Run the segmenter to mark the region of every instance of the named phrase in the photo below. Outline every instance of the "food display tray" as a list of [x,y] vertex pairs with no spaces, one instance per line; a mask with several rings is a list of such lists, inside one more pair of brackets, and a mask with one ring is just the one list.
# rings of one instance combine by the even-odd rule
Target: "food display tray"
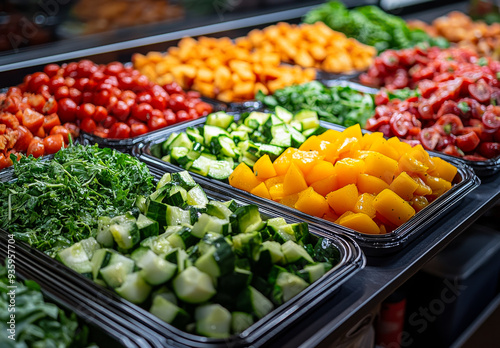
[[26,254],[24,246],[18,247],[20,242],[15,243],[15,249],[8,249],[9,244],[6,232],[1,230],[0,237],[0,262],[4,263],[10,250],[15,250],[14,258],[15,272],[15,277],[17,281],[28,280],[33,280],[40,286],[44,299],[51,303],[56,304],[68,314],[75,313],[78,318],[79,325],[85,325],[89,328],[88,343],[97,342],[102,346],[111,347],[124,347],[131,348],[154,347],[143,338],[131,332],[106,316],[103,309],[96,303],[92,304],[88,304],[89,298],[68,296],[71,291],[60,283],[58,278],[52,275],[50,270],[39,269],[36,258],[31,258],[28,252]]
[[[294,216],[335,233],[341,232],[354,238],[367,255],[380,256],[400,250],[421,234],[454,205],[474,189],[479,186],[481,181],[475,174],[471,167],[456,158],[444,155],[437,152],[429,152],[433,156],[440,157],[451,163],[459,169],[454,179],[452,188],[414,216],[409,221],[393,231],[383,235],[370,235],[361,233],[326,220],[303,213],[297,210],[267,199],[262,198],[231,186],[225,182],[205,177],[195,173],[190,173],[195,178],[221,190],[252,200],[258,203],[267,205],[290,216]],[[182,170],[179,166],[163,161],[158,157],[159,145],[173,132],[183,132],[189,127],[196,127],[204,124],[205,119],[198,119],[182,126],[172,128],[137,146],[132,150],[132,154],[149,165],[171,172]],[[343,131],[344,127],[321,121],[320,125],[325,128]]]
[[[229,345],[235,347],[260,346],[267,345],[281,333],[303,316],[318,308],[323,302],[336,294],[344,283],[365,266],[366,259],[360,247],[347,235],[333,233],[315,225],[310,225],[310,233],[315,236],[325,238],[328,244],[340,251],[340,261],[330,271],[299,294],[256,322],[242,333],[223,339],[208,338],[185,332],[167,324],[144,309],[127,301],[108,289],[98,285],[22,241],[16,241],[16,244],[32,265],[48,282],[52,278],[54,286],[64,285],[71,289],[66,295],[74,301],[78,301],[83,294],[87,300],[95,299],[94,307],[99,306],[115,315],[114,320],[120,325],[136,327],[136,331],[143,331],[148,340],[154,339],[162,345],[180,347],[225,347]],[[257,204],[252,200],[216,187],[206,181],[194,178],[205,191],[209,199],[222,200],[234,199],[238,204]],[[259,210],[264,217],[270,218],[283,216],[290,223],[301,222],[301,218],[283,215],[264,202],[259,204]],[[150,166],[150,172],[158,181],[167,170]],[[0,174],[0,181],[9,181],[13,179],[12,170]],[[0,229],[0,238],[5,238],[7,232]]]

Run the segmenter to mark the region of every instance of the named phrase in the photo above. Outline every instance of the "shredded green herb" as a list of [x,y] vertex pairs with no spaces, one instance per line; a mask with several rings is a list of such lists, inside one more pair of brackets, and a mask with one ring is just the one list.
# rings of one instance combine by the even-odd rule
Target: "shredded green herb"
[[396,49],[407,48],[417,46],[426,47],[430,46],[449,47],[449,42],[442,37],[432,38],[422,30],[418,29],[410,29],[404,20],[396,16],[387,13],[375,6],[364,6],[349,10],[340,1],[330,1],[310,11],[305,15],[304,22],[312,24],[319,21],[323,22],[334,30],[345,33],[347,37],[352,37],[363,43],[373,46],[380,52],[389,49]]
[[96,145],[92,146],[77,145],[67,147],[55,154],[53,160],[42,160],[31,157],[22,157],[19,162],[14,161],[14,174],[15,180],[7,183],[0,183],[0,227],[12,233],[15,237],[52,256],[59,250],[68,247],[81,240],[87,238],[96,232],[98,216],[116,216],[124,213],[133,207],[138,194],[145,195],[150,193],[153,187],[152,178],[146,165],[129,155],[107,148],[100,148]]
[[347,127],[359,123],[364,126],[366,122],[374,113],[374,103],[372,95],[359,92],[347,86],[339,86],[327,87],[317,81],[313,81],[304,84],[291,86],[278,90],[272,95],[267,96],[259,92],[256,97],[259,100],[268,108],[273,109],[279,105],[292,112],[296,113],[302,110],[309,110],[316,111],[321,120],[345,126]]
[[[88,327],[80,326],[74,312],[68,317],[63,310],[53,303],[45,302],[39,286],[36,282],[27,280],[23,283],[16,281],[12,283],[8,276],[7,267],[0,263],[0,332],[0,346],[5,348],[44,347],[83,347],[88,346]],[[9,292],[15,291],[15,307],[9,307],[10,298]],[[15,321],[15,332],[9,332],[11,319]]]

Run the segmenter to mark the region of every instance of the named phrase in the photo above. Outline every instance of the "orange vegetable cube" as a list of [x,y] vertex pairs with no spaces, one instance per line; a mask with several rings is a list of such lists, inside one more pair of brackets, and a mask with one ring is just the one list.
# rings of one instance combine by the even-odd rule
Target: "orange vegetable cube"
[[451,184],[450,182],[438,177],[435,177],[431,175],[425,174],[423,181],[430,187],[432,191],[432,195],[439,196],[446,192],[447,191],[451,188]]
[[329,221],[334,222],[340,217],[329,207],[328,211],[324,214],[322,218]]
[[[370,146],[369,150],[373,151],[378,152],[396,161],[398,161],[400,157],[400,155],[398,151],[385,140],[385,139],[382,138],[377,140]],[[373,133],[371,134],[375,134],[377,133]]]
[[274,201],[279,201],[285,197],[283,186],[284,186],[283,183],[279,183],[275,185],[270,187],[269,189],[269,193],[271,197]]
[[232,174],[229,177],[229,184],[232,186],[243,190],[249,192],[258,185],[261,183],[255,176],[252,170],[244,163],[240,163],[234,170]]
[[389,189],[385,189],[376,196],[373,203],[376,210],[379,214],[396,226],[400,226],[406,222],[415,215],[415,211],[409,203],[400,197],[394,192]]
[[322,140],[318,137],[313,135],[308,138],[307,139],[299,148],[299,150],[304,151],[316,151],[320,154],[324,153],[329,143],[328,141]]
[[273,186],[279,183],[283,183],[284,181],[284,175],[279,175],[281,176],[276,176],[268,179],[264,181],[265,184],[268,189]]
[[341,215],[347,211],[353,211],[353,210],[358,198],[358,192],[357,188],[355,184],[350,184],[327,194],[326,198],[329,205],[334,210],[336,214]]
[[330,129],[319,135],[318,134],[317,138],[322,141],[326,141],[332,143],[334,143],[340,137],[342,133],[339,131],[331,129]]
[[315,192],[313,188],[311,186],[300,194],[298,199],[295,204],[295,208],[307,214],[319,217],[322,217],[329,210],[329,206],[325,198],[321,195]]
[[338,188],[337,177],[336,173],[321,180],[312,183],[310,187],[313,187],[316,192],[324,196]]
[[429,203],[426,197],[422,196],[416,196],[416,195],[411,199],[410,203],[414,209],[418,212],[427,206],[428,206]]
[[287,148],[273,163],[273,165],[278,176],[279,175],[285,175],[289,167],[292,162],[292,156],[296,151],[297,153],[298,149],[292,148]]
[[366,193],[375,194],[375,195],[379,193],[383,190],[389,188],[389,185],[383,180],[374,176],[367,174],[359,174],[357,178],[357,185],[359,193]]
[[392,182],[398,169],[398,162],[393,159],[386,156],[382,154],[374,152],[370,152],[364,159],[365,163],[365,173],[372,175],[379,178],[383,180],[388,184]]
[[316,151],[302,151],[298,150],[292,154],[292,161],[304,174],[308,174],[311,169],[320,161],[325,157],[321,155]]
[[437,177],[441,177],[443,179],[447,181],[452,182],[457,172],[457,168],[451,164],[442,159],[438,157],[433,157],[432,160],[435,164],[435,168],[431,170],[429,170],[429,174]]
[[349,158],[345,158],[340,160],[335,163],[335,169],[337,176],[338,186],[341,187],[345,186],[349,184],[355,184],[359,175],[365,171],[365,163],[361,160]]
[[372,133],[368,133],[363,135],[362,139],[360,141],[361,150],[369,150],[372,145],[376,142],[384,139],[383,137],[383,133],[379,132],[374,132]]
[[263,181],[276,176],[276,171],[270,159],[269,155],[265,154],[256,161],[253,167],[253,172],[254,170],[255,175],[259,180]]
[[373,204],[373,203],[375,196],[371,194],[367,193],[363,193],[358,196],[358,199],[354,207],[354,208],[353,212],[358,213],[363,213],[373,219],[376,215],[376,210]]
[[432,189],[418,176],[412,176],[413,180],[415,180],[418,184],[419,185],[415,191],[414,192],[415,195],[422,196],[431,195],[432,193]]
[[334,166],[332,163],[322,160],[321,160],[314,166],[306,176],[305,178],[308,185],[310,185],[313,183],[326,178],[336,173],[335,172]]
[[299,193],[297,193],[283,197],[280,201],[279,199],[279,203],[287,206],[293,208],[295,208],[295,204],[299,198]]
[[396,137],[392,137],[387,140],[388,145],[392,146],[398,153],[400,158],[403,154],[409,152],[412,148],[413,147],[409,144],[400,140],[400,139]]
[[356,124],[347,128],[342,132],[342,136],[346,138],[356,138],[357,140],[361,140],[363,136],[360,125],[358,124]]
[[261,183],[251,190],[250,193],[258,196],[264,198],[268,199],[272,199],[268,189],[267,188],[264,182],[261,182]]
[[410,176],[405,172],[403,172],[398,175],[390,185],[389,188],[397,194],[402,198],[407,201],[411,200],[415,191],[420,185]]
[[284,179],[283,186],[285,196],[292,194],[297,193],[304,190],[308,187],[303,174],[301,170],[293,162],[289,168],[286,174]]
[[368,234],[380,234],[380,229],[376,223],[367,215],[363,213],[354,213],[339,219],[338,224],[352,229],[356,231]]

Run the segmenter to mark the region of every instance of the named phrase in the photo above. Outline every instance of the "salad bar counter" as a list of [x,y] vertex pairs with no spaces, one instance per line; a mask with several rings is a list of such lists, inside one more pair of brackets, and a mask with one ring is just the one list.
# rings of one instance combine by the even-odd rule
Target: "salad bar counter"
[[[441,27],[439,18],[432,27],[403,19],[363,3],[331,3],[221,23],[216,25],[16,62],[1,57],[0,142],[0,294],[17,309],[14,317],[2,316],[0,345],[9,347],[41,341],[69,346],[183,347],[332,347],[350,343],[360,330],[372,324],[378,305],[403,285],[429,261],[484,214],[500,203],[500,65],[495,47],[484,46],[499,37],[496,25],[476,24],[484,39],[462,43]],[[417,341],[410,331],[402,331],[394,344],[409,347]],[[36,300],[31,318],[22,304]],[[13,283],[16,296],[8,296]]]

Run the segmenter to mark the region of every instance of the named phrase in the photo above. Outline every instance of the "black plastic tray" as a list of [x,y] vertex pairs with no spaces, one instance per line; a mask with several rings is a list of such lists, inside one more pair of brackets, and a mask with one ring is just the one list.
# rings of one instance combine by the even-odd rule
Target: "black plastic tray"
[[[89,300],[95,299],[95,306],[101,306],[115,315],[114,320],[125,326],[124,321],[138,330],[143,330],[148,339],[155,338],[164,345],[184,347],[225,347],[229,346],[240,347],[268,345],[270,341],[305,314],[320,306],[322,302],[335,294],[343,283],[365,266],[366,260],[360,248],[349,236],[332,233],[323,229],[319,226],[310,226],[311,234],[323,237],[339,250],[341,257],[339,263],[321,278],[288,302],[275,309],[265,317],[255,323],[241,334],[232,336],[226,339],[213,339],[184,332],[162,321],[142,308],[127,301],[110,290],[100,286],[39,251],[20,241],[16,241],[25,254],[29,254],[28,260],[49,282],[52,278],[55,285],[63,284],[68,287],[67,296],[78,301],[83,294]],[[205,191],[210,199],[223,200],[234,199],[239,204],[256,204],[252,200],[213,186],[195,178]],[[260,213],[269,218],[284,216],[264,203],[259,205]],[[150,166],[151,172],[158,181],[166,171]],[[12,181],[13,170],[0,174],[0,181]],[[286,220],[290,223],[301,222],[300,218],[285,215]],[[0,238],[5,238],[7,232],[0,230]]]
[[[88,343],[98,343],[102,346],[111,347],[123,347],[132,348],[151,347],[151,345],[145,340],[114,323],[100,313],[85,305],[85,302],[67,296],[67,289],[59,284],[55,278],[50,278],[44,279],[39,277],[40,270],[37,270],[37,265],[33,266],[30,261],[23,252],[17,248],[18,243],[16,240],[15,259],[15,275],[17,281],[28,280],[32,280],[36,282],[40,285],[43,296],[49,302],[54,303],[68,314],[74,312],[77,316],[80,325],[86,325],[89,329]],[[0,233],[0,262],[4,263],[8,253],[7,233]],[[46,275],[51,275],[46,270],[40,271]]]
[[[207,183],[207,184],[252,200],[259,204],[263,204],[285,213],[313,223],[330,231],[344,233],[354,238],[367,255],[379,256],[397,251],[404,247],[413,239],[425,231],[433,221],[441,216],[456,203],[480,184],[480,180],[471,168],[458,159],[435,152],[429,152],[433,156],[441,157],[456,166],[458,170],[451,189],[413,217],[409,221],[393,231],[383,235],[372,235],[364,234],[323,219],[312,216],[273,201],[262,198],[233,187],[224,182],[199,175],[195,173],[190,173],[194,177]],[[182,127],[173,128],[134,148],[131,153],[147,164],[168,171],[178,171],[183,169],[173,164],[166,162],[155,156],[155,148],[173,132],[182,132],[188,127],[196,127],[204,124],[205,119],[198,119],[187,124]],[[344,127],[321,121],[320,125],[325,128],[343,131]]]

